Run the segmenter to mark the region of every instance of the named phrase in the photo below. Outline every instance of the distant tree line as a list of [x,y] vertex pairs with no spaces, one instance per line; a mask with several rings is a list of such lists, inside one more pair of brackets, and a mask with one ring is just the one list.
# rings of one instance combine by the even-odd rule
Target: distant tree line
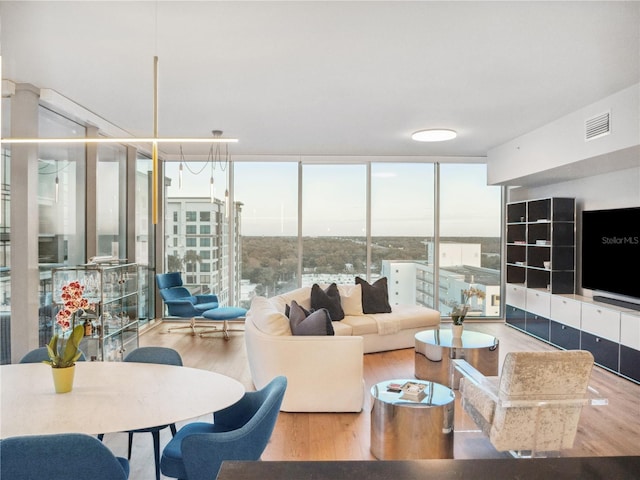
[[[264,237],[242,236],[242,277],[259,286],[256,293],[260,295],[272,295],[296,286],[296,275],[298,262],[297,237]],[[364,273],[366,265],[366,239],[362,237],[303,237],[303,272],[332,274],[345,273]],[[372,248],[372,271],[380,271],[382,260],[425,260],[427,253],[426,243],[431,240],[420,237],[374,237]],[[482,259],[481,267],[500,269],[500,238],[486,237],[442,237],[441,242],[476,243],[481,244]]]

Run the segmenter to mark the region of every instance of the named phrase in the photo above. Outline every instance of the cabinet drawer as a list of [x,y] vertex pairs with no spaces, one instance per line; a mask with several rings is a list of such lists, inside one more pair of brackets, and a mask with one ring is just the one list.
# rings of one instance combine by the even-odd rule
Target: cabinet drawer
[[550,304],[551,295],[537,290],[527,289],[526,294],[526,311],[548,318],[549,318],[551,309]]
[[640,351],[621,345],[620,348],[620,374],[632,379],[640,384]]
[[520,308],[510,305],[506,305],[506,323],[507,323],[521,330],[525,331],[526,312]]
[[614,371],[617,372],[618,370],[619,350],[620,348],[619,344],[595,335],[590,334],[583,331],[581,334],[581,349],[589,351],[593,354],[595,362],[599,365]]
[[527,313],[526,317],[525,330],[529,333],[545,341],[549,341],[549,336],[550,320],[546,318],[539,315]]
[[510,284],[506,284],[506,303],[513,306],[521,309],[525,309],[526,301],[526,288],[518,285]]
[[583,303],[581,315],[581,329],[600,337],[616,342],[620,342],[620,312],[596,305]]
[[620,332],[620,343],[636,350],[640,350],[640,315],[636,315],[627,313],[621,313]]
[[551,319],[559,323],[579,329],[581,325],[581,302],[557,296],[551,296]]
[[550,323],[550,342],[559,347],[568,350],[575,350],[580,349],[580,330],[552,320]]

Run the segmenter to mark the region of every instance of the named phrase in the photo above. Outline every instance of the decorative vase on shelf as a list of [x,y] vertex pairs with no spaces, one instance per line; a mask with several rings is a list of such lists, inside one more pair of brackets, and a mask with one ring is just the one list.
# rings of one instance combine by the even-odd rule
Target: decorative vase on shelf
[[463,329],[463,324],[453,324],[452,327],[452,334],[453,338],[460,338],[462,337]]
[[74,377],[75,371],[75,365],[71,365],[73,366],[62,368],[51,368],[52,372],[54,385],[56,393],[67,393],[71,391],[73,386]]

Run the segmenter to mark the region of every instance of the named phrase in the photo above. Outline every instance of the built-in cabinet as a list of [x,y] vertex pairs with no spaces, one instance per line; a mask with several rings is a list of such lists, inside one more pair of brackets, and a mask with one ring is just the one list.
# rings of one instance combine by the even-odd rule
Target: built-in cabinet
[[562,349],[581,349],[590,351],[594,356],[595,363],[620,375],[640,383],[640,312],[597,302],[589,298],[575,295],[575,200],[571,198],[546,198],[508,203],[506,210],[506,324]]
[[566,350],[587,350],[592,353],[596,364],[620,375],[640,383],[640,312],[595,302],[590,298],[573,295],[553,295],[549,293],[528,289],[520,285],[507,285],[507,296],[506,319],[507,324],[539,339]]
[[595,363],[615,373],[640,383],[640,312],[597,302],[589,298],[571,294],[554,295],[548,292],[527,288],[521,285],[506,285],[506,324],[562,349],[581,349],[590,351],[594,356]]
[[[62,287],[72,281],[77,280],[84,288],[83,296],[88,300],[92,307],[78,319],[85,326],[85,335],[80,346],[88,361],[121,361],[128,352],[138,347],[139,343],[138,298],[138,268],[136,264],[97,265],[93,264],[53,269],[53,283],[54,303],[59,307],[64,303],[61,297]],[[57,328],[54,322],[54,333],[60,333]]]

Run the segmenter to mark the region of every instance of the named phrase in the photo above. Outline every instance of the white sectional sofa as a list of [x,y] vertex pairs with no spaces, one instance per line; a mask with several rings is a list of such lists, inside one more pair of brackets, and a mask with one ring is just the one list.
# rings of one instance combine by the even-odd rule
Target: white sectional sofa
[[311,287],[305,287],[271,298],[255,297],[246,316],[245,339],[251,375],[256,388],[261,388],[277,375],[285,375],[288,379],[288,387],[281,407],[281,411],[298,412],[358,412],[362,409],[364,397],[363,364],[363,354],[382,351],[414,347],[416,332],[439,327],[440,315],[438,311],[416,305],[392,305],[391,313],[362,314],[361,290],[355,285],[339,285],[340,297],[345,315],[343,320],[330,322],[336,335],[293,335],[285,312],[286,306],[295,301],[306,310],[311,308],[310,299]]

